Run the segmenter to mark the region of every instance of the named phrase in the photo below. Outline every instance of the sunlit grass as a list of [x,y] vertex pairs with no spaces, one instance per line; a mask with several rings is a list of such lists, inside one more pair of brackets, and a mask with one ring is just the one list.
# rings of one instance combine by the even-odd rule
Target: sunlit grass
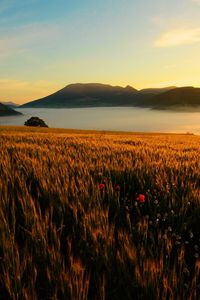
[[[0,295],[2,299],[185,299],[199,299],[200,239],[199,227],[200,223],[200,137],[191,135],[174,135],[140,134],[67,130],[0,127]],[[146,202],[141,203],[144,197]]]

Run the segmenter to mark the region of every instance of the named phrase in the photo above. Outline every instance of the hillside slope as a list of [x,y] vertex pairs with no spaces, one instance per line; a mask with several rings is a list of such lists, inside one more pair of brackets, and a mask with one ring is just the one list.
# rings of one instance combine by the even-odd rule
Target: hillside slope
[[184,107],[193,107],[200,106],[200,88],[188,87],[177,88],[171,87],[156,89],[144,89],[139,91],[129,86],[124,88],[119,86],[112,86],[108,85],[91,83],[92,84],[72,84],[46,97],[33,101],[27,103],[21,106],[21,108],[60,108],[92,107],[115,106],[146,107],[156,109],[174,109]]
[[163,108],[184,107],[195,107],[200,106],[200,88],[188,87],[181,87],[183,88],[179,88],[173,89],[171,90],[155,96],[152,100],[152,105],[156,108]]
[[1,102],[0,105],[0,116],[6,116],[17,115],[21,115],[21,113],[16,111],[13,109],[7,106],[2,104]]
[[7,101],[7,102],[4,101],[0,103],[2,103],[2,104],[14,109],[18,107],[19,105],[11,101]]
[[131,105],[133,101],[133,95],[137,94],[137,90],[129,86],[123,88],[118,86],[114,87],[109,85],[97,84],[71,84],[60,90],[46,97],[25,104],[20,107],[24,107],[70,107],[78,107],[103,106],[126,105]]

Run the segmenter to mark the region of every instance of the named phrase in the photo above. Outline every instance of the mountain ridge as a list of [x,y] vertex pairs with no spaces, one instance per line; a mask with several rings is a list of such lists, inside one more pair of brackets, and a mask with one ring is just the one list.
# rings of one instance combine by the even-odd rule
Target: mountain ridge
[[157,109],[162,108],[164,109],[171,108],[171,109],[180,107],[195,107],[193,108],[200,106],[200,88],[197,88],[190,86],[186,87],[182,87],[170,90],[155,96],[152,100],[153,100],[153,104],[156,110]]
[[0,116],[9,116],[16,115],[20,115],[23,113],[18,112],[11,108],[5,105],[0,102]]
[[130,86],[123,87],[117,86],[112,86],[107,84],[93,83],[77,83],[68,85],[56,92],[52,94],[42,98],[32,101],[26,103],[20,106],[20,108],[30,107],[57,108],[63,108],[88,107],[111,106],[149,106],[150,100],[153,96],[158,94],[164,91],[171,89],[171,87],[163,89],[147,89],[143,91],[140,91]]
[[138,90],[130,86],[123,87],[97,83],[88,83],[86,84],[80,83],[72,84],[66,86],[60,90],[48,96],[21,105],[20,108],[32,107],[33,108],[65,108],[104,107],[102,106],[109,107],[115,106],[122,107],[143,107],[155,109],[171,109],[185,107],[200,107],[200,88],[190,87],[176,87],[154,88]]
[[1,102],[4,106],[5,105],[12,108],[16,108],[20,105],[16,103],[11,101],[3,101]]

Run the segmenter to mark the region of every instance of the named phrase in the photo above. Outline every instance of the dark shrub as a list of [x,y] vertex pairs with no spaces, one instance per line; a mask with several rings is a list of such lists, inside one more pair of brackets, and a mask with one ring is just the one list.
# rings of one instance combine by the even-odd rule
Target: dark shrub
[[41,127],[48,127],[45,122],[41,119],[37,117],[31,117],[31,118],[27,120],[24,124],[26,126]]

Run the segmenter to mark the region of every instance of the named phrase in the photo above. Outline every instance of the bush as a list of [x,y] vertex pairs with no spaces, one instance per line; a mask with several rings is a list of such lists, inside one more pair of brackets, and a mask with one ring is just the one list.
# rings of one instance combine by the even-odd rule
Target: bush
[[48,127],[46,123],[41,119],[37,117],[31,117],[31,118],[27,120],[24,124],[26,126],[41,127]]

